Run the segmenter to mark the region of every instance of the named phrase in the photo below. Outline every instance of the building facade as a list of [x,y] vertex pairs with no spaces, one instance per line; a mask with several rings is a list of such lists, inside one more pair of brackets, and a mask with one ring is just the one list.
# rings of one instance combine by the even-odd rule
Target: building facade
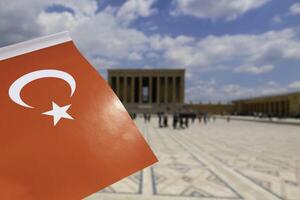
[[191,111],[193,111],[197,113],[208,113],[214,115],[219,115],[232,114],[233,110],[233,105],[229,104],[185,104],[184,107]]
[[255,113],[270,114],[274,116],[283,117],[294,117],[300,114],[300,92],[295,93],[284,94],[268,96],[244,99],[233,101],[234,108],[234,112],[236,112],[236,114],[243,115],[252,115]]
[[184,103],[185,73],[185,69],[108,69],[108,81],[110,85],[119,98],[127,109],[128,111],[133,112],[153,112],[164,111],[165,109],[169,109],[173,110],[179,108]]

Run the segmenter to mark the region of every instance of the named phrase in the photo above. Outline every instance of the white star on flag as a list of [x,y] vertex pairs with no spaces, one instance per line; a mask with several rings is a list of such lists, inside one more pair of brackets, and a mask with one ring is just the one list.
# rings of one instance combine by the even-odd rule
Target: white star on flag
[[67,111],[71,105],[64,106],[62,107],[58,106],[55,102],[52,102],[52,107],[53,109],[49,111],[42,113],[42,114],[46,115],[53,116],[54,126],[59,122],[61,118],[70,119],[74,120],[73,119],[73,117],[68,114]]

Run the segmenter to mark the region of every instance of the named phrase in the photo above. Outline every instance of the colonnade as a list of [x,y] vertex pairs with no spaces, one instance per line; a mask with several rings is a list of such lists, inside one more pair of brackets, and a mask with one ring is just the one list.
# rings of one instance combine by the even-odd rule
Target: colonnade
[[153,104],[154,103],[183,103],[184,99],[184,81],[182,77],[174,75],[174,76],[128,76],[117,75],[109,77],[109,82],[112,88],[123,103]]
[[279,101],[261,102],[252,103],[248,103],[243,106],[244,107],[244,111],[242,112],[250,114],[257,113],[271,114],[275,116],[288,116],[290,111],[290,104],[289,100],[281,100]]

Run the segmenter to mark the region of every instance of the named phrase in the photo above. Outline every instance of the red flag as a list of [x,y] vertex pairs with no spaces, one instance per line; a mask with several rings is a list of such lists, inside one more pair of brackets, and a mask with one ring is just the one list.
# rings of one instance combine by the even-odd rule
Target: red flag
[[157,161],[154,155],[123,106],[104,79],[97,72],[83,57],[72,42],[65,34],[61,34],[15,45],[0,49],[0,111],[0,199],[65,199],[81,199]]

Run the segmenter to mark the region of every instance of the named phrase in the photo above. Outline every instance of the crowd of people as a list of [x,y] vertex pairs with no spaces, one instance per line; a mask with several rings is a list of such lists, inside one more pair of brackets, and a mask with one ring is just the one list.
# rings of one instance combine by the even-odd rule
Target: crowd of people
[[[173,129],[181,129],[188,128],[190,123],[194,123],[197,118],[198,120],[199,121],[197,122],[206,124],[212,120],[214,122],[216,122],[216,116],[214,115],[210,115],[207,113],[199,113],[197,114],[193,112],[174,112],[172,118],[172,125]],[[158,124],[159,128],[169,127],[169,118],[170,116],[166,113],[162,112],[158,112],[157,114],[158,118]],[[230,120],[229,116],[228,118],[227,116],[227,122],[231,121]],[[144,114],[144,118],[146,122],[146,116],[148,116]]]
[[[163,112],[159,112],[157,113],[158,121],[158,127],[161,128],[165,128],[170,126],[174,129],[184,129],[189,127],[190,123],[194,124],[197,120],[199,124],[200,123],[206,124],[210,122],[216,122],[216,118],[217,119],[215,115],[211,115],[207,113],[183,112],[174,112],[173,115]],[[143,118],[145,123],[150,123],[151,119],[151,114],[149,113],[143,113]],[[132,119],[136,119],[137,115],[136,113],[132,113],[130,114],[132,118]],[[230,116],[227,116],[226,119],[227,122],[230,122]],[[169,121],[173,120],[172,121],[172,122]]]

